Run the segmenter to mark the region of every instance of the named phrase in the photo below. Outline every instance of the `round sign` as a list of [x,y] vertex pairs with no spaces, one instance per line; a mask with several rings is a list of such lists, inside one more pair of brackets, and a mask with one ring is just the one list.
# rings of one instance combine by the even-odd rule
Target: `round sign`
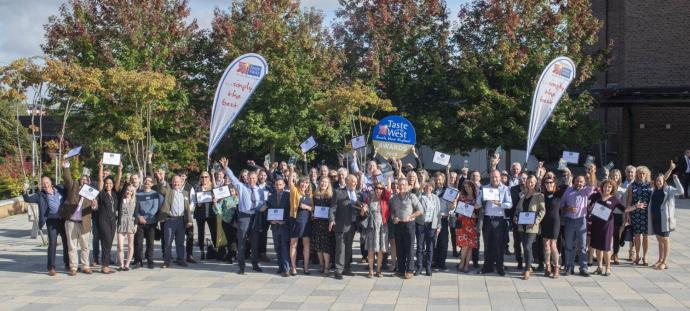
[[379,154],[386,158],[392,158],[399,159],[407,155],[410,150],[416,144],[416,134],[413,126],[407,119],[401,116],[388,116],[381,120],[374,128],[372,134],[372,141],[374,146]]

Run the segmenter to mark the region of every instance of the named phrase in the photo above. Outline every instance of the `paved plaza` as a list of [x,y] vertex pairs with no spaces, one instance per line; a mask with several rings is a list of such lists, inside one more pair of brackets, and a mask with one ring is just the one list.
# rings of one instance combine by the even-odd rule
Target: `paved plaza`
[[[537,274],[527,282],[522,280],[512,257],[507,257],[508,274],[504,277],[493,275],[462,274],[455,271],[434,273],[433,277],[419,276],[407,281],[387,275],[379,279],[367,279],[364,265],[357,264],[354,270],[357,275],[340,281],[319,276],[316,266],[312,266],[312,274],[285,278],[275,274],[276,264],[264,265],[264,273],[235,274],[236,266],[214,261],[191,265],[187,268],[173,267],[165,270],[158,268],[159,260],[155,270],[141,269],[107,275],[100,274],[69,276],[58,267],[58,276],[48,277],[45,271],[45,247],[39,246],[38,240],[30,239],[30,225],[25,214],[0,220],[0,310],[92,310],[97,309],[120,310],[243,310],[248,309],[299,310],[464,310],[686,310],[690,308],[690,200],[678,200],[678,229],[672,233],[670,268],[659,272],[648,267],[634,267],[624,260],[620,266],[614,266],[612,275],[608,277],[594,275],[588,278],[577,276],[563,277],[554,280]],[[655,262],[657,258],[657,244],[652,237],[650,243],[649,261]],[[454,267],[458,260],[451,257],[449,266]],[[359,250],[356,246],[354,252],[359,259]],[[58,263],[62,262],[58,246]],[[157,248],[156,259],[161,257]]]

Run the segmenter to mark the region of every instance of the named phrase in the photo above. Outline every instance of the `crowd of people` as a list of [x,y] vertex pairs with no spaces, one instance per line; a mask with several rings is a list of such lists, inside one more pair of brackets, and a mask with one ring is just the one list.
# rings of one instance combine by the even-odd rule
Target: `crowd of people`
[[[385,159],[374,153],[361,171],[357,161],[335,170],[324,164],[310,167],[305,154],[301,175],[293,164],[265,162],[262,167],[251,161],[237,174],[229,167],[227,158],[221,158],[211,171],[201,171],[198,183],[191,184],[184,169],[169,175],[162,167],[146,174],[131,174],[122,181],[122,165],[114,175],[100,163],[95,187],[100,191],[93,201],[79,195],[80,186],[92,184],[89,176],[82,176],[78,183],[72,180],[69,161],[63,161],[64,183],[56,186],[48,176],[43,177],[41,191],[23,195],[26,202],[39,204],[39,228],[48,227],[47,271],[52,276],[56,274],[57,236],[62,237],[64,268],[72,277],[79,271],[90,275],[92,266],[100,265],[101,273],[113,273],[112,264],[120,271],[154,266],[154,245],[159,239],[163,257],[161,268],[168,268],[173,262],[181,267],[201,261],[218,260],[237,265],[239,274],[244,274],[248,257],[253,271],[262,272],[261,264],[271,262],[267,255],[267,240],[270,227],[279,275],[286,277],[298,275],[298,263],[303,274],[311,274],[310,266],[317,266],[320,275],[342,279],[344,275],[353,276],[353,241],[359,235],[362,263],[368,267],[368,277],[380,277],[386,273],[406,279],[419,275],[448,270],[447,253],[459,258],[459,272],[506,275],[505,255],[510,255],[510,235],[518,269],[527,281],[536,270],[551,278],[576,274],[587,277],[592,273],[604,276],[611,275],[611,265],[620,265],[619,250],[629,240],[628,260],[633,264],[647,266],[648,236],[655,236],[659,246],[659,258],[651,267],[661,270],[669,268],[670,234],[675,228],[675,197],[684,194],[685,189],[677,175],[682,175],[686,186],[690,176],[690,149],[664,173],[654,176],[646,166],[597,171],[595,164],[587,164],[585,174],[574,176],[566,167],[558,175],[540,164],[535,172],[524,172],[520,163],[513,163],[508,171],[498,171],[499,156],[493,157],[486,177],[465,167],[457,171],[451,167],[432,174],[423,168],[413,147],[416,165]],[[213,190],[227,186],[230,196],[216,197]],[[117,236],[117,259],[111,260],[111,249]],[[483,267],[479,265],[481,243],[483,247]],[[199,254],[194,253],[194,231]],[[597,270],[589,272],[595,261]]]

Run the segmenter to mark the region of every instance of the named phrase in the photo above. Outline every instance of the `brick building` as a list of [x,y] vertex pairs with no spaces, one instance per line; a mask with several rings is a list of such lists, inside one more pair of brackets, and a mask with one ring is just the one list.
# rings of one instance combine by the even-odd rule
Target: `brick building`
[[608,72],[601,74],[592,92],[597,98],[597,108],[593,115],[603,122],[607,138],[595,150],[602,164],[612,160],[619,169],[628,164],[649,166],[654,173],[668,168],[670,158],[674,159],[681,155],[684,149],[690,148],[690,0],[592,0],[593,13],[603,22],[599,35],[600,48],[607,42],[613,42],[612,58]]

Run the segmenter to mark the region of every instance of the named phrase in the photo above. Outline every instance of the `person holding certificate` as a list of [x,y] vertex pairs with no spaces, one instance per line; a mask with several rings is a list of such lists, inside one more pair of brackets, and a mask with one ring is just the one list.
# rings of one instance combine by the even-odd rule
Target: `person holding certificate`
[[[216,198],[214,202],[214,208],[217,215],[221,215],[221,225],[227,242],[225,256],[222,260],[231,264],[233,263],[233,259],[236,255],[237,248],[236,229],[237,206],[239,202],[236,189],[228,183],[225,185],[229,187],[230,196],[221,199]],[[232,244],[236,244],[233,249]]]
[[495,270],[501,276],[505,276],[504,265],[505,242],[507,237],[507,223],[505,211],[513,207],[509,188],[501,183],[501,173],[497,170],[493,170],[490,175],[490,184],[484,186],[479,196],[479,201],[483,203],[483,208],[484,216],[482,232],[485,248],[485,256],[484,267],[481,269],[483,274],[491,273]]
[[267,212],[267,220],[270,224],[273,237],[274,248],[277,255],[278,273],[285,277],[292,275],[296,275],[296,269],[290,266],[290,223],[288,222],[290,210],[290,205],[291,193],[285,190],[286,183],[282,176],[290,177],[288,173],[277,177],[274,181],[274,189],[260,211]]
[[650,202],[650,206],[647,210],[648,220],[648,234],[654,234],[657,238],[659,249],[659,260],[653,266],[655,269],[660,270],[668,269],[668,258],[670,251],[670,231],[675,230],[676,221],[675,216],[675,196],[683,196],[684,192],[684,187],[681,183],[677,175],[672,175],[675,187],[665,184],[666,176],[660,174],[654,181],[654,186]]
[[420,197],[420,201],[423,212],[423,214],[417,218],[423,220],[423,228],[422,232],[423,240],[423,250],[418,250],[418,254],[421,252],[423,257],[418,257],[417,266],[417,272],[421,273],[422,268],[424,268],[427,276],[432,276],[432,270],[433,255],[436,241],[441,229],[441,215],[440,211],[441,207],[440,200],[433,192],[434,185],[430,182],[425,182],[423,188],[423,192]]
[[[67,238],[67,245],[68,249],[70,270],[69,275],[72,276],[76,275],[80,260],[82,265],[82,271],[87,274],[91,273],[89,262],[89,240],[91,233],[91,216],[93,208],[95,202],[79,195],[81,185],[76,185],[71,176],[69,159],[63,161],[64,174],[63,172],[65,195],[64,206],[61,211],[61,216],[65,221],[64,225]],[[110,244],[107,246],[112,247],[112,239],[114,233],[110,237]],[[78,257],[78,247],[81,252]],[[110,252],[110,248],[108,248],[108,255]]]
[[189,192],[183,190],[183,180],[177,175],[172,178],[171,187],[166,186],[162,187],[160,192],[164,199],[161,207],[158,212],[157,217],[158,221],[163,223],[163,232],[165,239],[165,243],[164,262],[160,268],[167,268],[170,266],[172,257],[172,243],[175,242],[177,260],[176,263],[180,266],[187,266],[185,248],[185,228],[193,227],[193,222],[192,212],[190,206]]
[[596,255],[598,267],[594,274],[610,276],[610,254],[614,231],[614,215],[613,210],[616,209],[623,211],[625,208],[616,197],[617,186],[615,182],[611,180],[604,180],[601,184],[599,192],[592,195],[589,200],[589,210],[591,214],[591,231],[590,246],[596,250]]
[[[469,264],[473,249],[478,248],[478,239],[479,229],[477,221],[481,214],[481,210],[477,200],[478,190],[474,183],[469,180],[465,180],[462,184],[459,196],[454,203],[455,207],[455,212],[457,216],[457,222],[460,226],[456,229],[457,245],[461,247],[460,262],[458,265],[458,270],[468,274],[469,270]],[[471,213],[468,212],[471,206]]]
[[579,267],[580,276],[589,277],[587,258],[587,203],[589,198],[595,190],[596,180],[595,174],[588,174],[590,181],[586,186],[585,177],[581,175],[574,179],[573,185],[566,190],[561,200],[561,209],[564,220],[565,253],[564,260],[567,275],[574,275],[576,243],[579,251],[578,257],[580,262]]
[[300,237],[302,239],[303,251],[303,264],[304,262],[303,272],[306,276],[310,274],[308,266],[310,255],[310,238],[312,235],[312,213],[314,210],[314,203],[312,197],[312,190],[310,181],[308,177],[300,178],[296,187],[293,180],[296,176],[294,166],[290,166],[290,172],[288,176],[288,184],[290,191],[290,219],[289,223],[290,231],[290,250],[289,252],[292,270],[291,274],[296,276],[297,248]]
[[[381,183],[374,181],[374,191],[365,201],[368,207],[369,213],[368,219],[369,223],[366,229],[365,235],[366,247],[368,251],[369,278],[374,276],[381,277],[382,266],[384,254],[389,251],[388,240],[388,219],[390,215],[389,204],[391,183],[387,183],[387,188]],[[377,262],[376,269],[376,274],[374,274],[374,261],[375,257]]]
[[545,209],[544,194],[537,192],[537,179],[535,175],[530,175],[524,183],[524,195],[519,199],[513,220],[519,230],[521,238],[524,262],[523,279],[528,280],[531,274],[532,252],[532,247],[540,230],[540,223],[545,214]]
[[[565,189],[558,189],[555,176],[547,173],[545,178],[542,181],[543,187],[542,191],[545,201],[545,215],[540,224],[541,234],[544,245],[545,276],[555,278],[559,278],[559,266],[560,262],[559,255],[559,250],[557,244],[561,227],[560,212],[560,201]],[[553,256],[553,261],[550,260]]]
[[217,240],[217,225],[215,209],[213,207],[212,192],[213,188],[213,184],[211,180],[211,176],[209,172],[203,171],[200,175],[199,185],[194,188],[196,196],[191,198],[195,206],[193,214],[197,227],[197,240],[201,255],[201,260],[206,260],[205,229],[207,223],[211,237],[211,243],[215,244],[208,247],[214,247]]
[[335,247],[334,243],[335,239],[333,232],[329,232],[329,227],[328,214],[330,207],[333,192],[330,179],[327,177],[321,177],[318,186],[314,192],[313,198],[316,210],[326,211],[326,215],[315,212],[312,222],[312,231],[311,248],[315,250],[319,260],[320,272],[323,276],[328,277],[331,263],[331,253],[333,253]]

